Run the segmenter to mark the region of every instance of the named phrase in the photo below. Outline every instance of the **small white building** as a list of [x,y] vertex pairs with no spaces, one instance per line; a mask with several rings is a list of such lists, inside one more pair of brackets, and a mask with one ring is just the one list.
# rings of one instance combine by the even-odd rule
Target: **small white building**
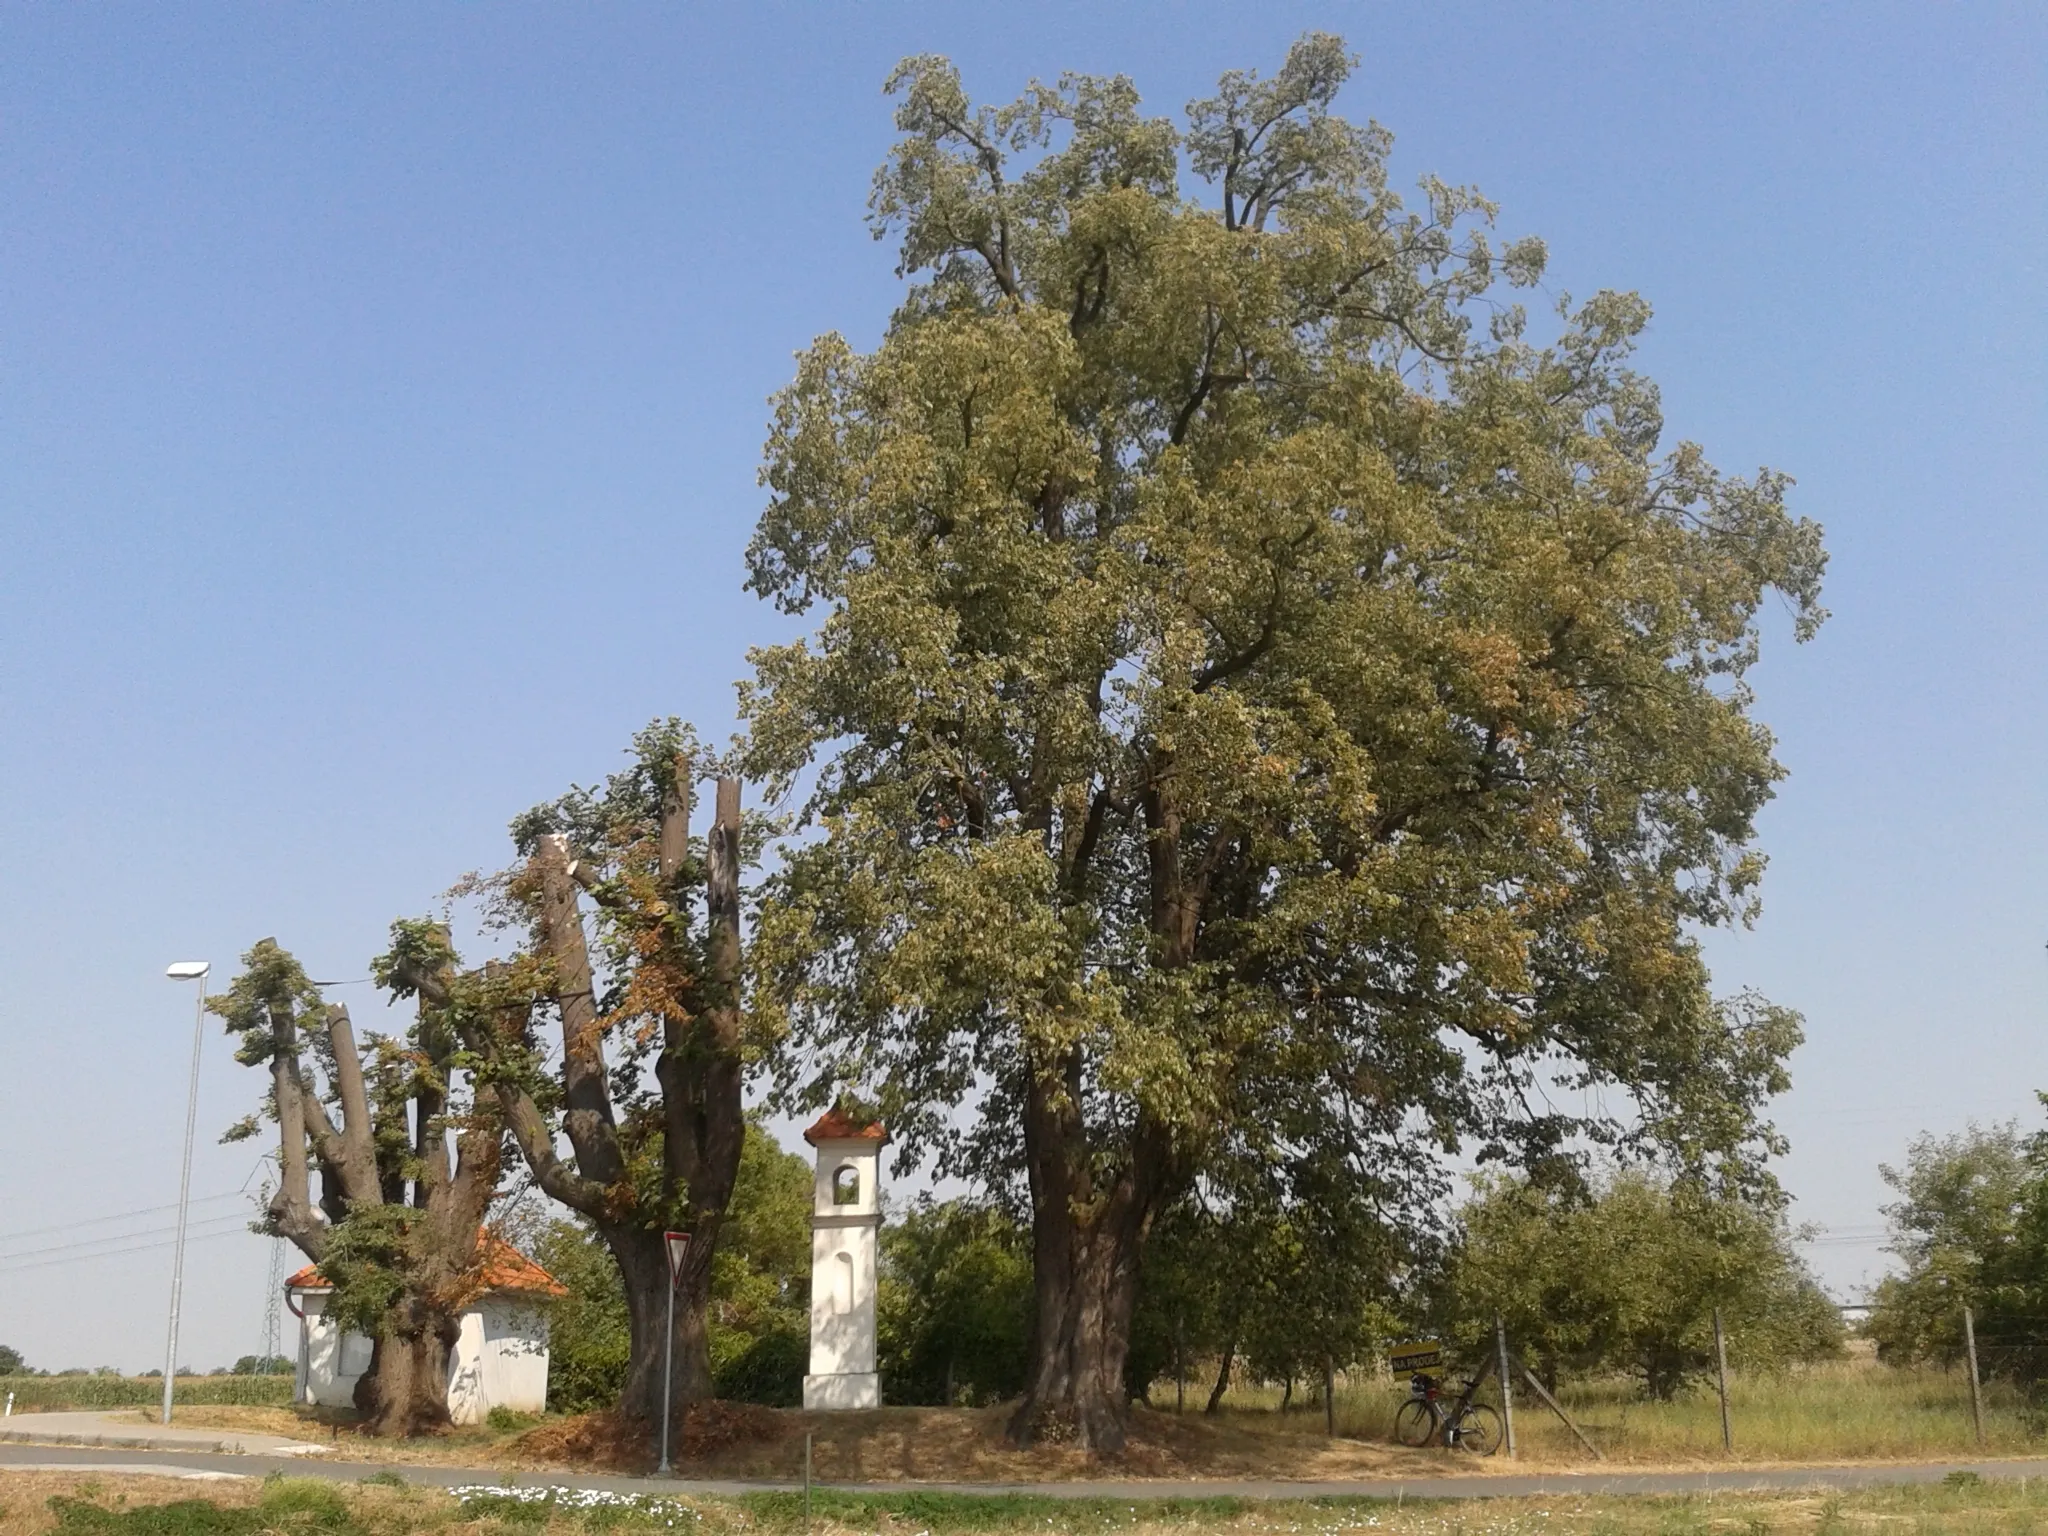
[[[474,1290],[461,1313],[461,1333],[449,1359],[448,1406],[454,1424],[481,1423],[494,1407],[524,1413],[541,1413],[546,1406],[549,1348],[547,1300],[567,1293],[546,1271],[500,1239],[486,1234],[481,1241]],[[364,1335],[344,1331],[323,1316],[333,1288],[314,1265],[293,1273],[285,1283],[287,1305],[301,1321],[294,1400],[302,1405],[352,1407],[355,1385],[371,1363],[372,1341]]]
[[881,1405],[876,1346],[876,1294],[879,1225],[879,1160],[888,1135],[881,1123],[859,1121],[834,1108],[803,1133],[817,1152],[814,1192],[809,1374],[804,1379],[803,1400],[805,1410],[848,1410],[877,1408]]

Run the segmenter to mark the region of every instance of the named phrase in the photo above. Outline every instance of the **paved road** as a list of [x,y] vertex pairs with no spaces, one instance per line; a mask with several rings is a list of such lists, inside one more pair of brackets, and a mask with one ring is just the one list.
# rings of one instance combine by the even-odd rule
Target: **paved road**
[[185,1451],[277,1455],[317,1455],[326,1452],[327,1446],[266,1433],[217,1428],[195,1428],[176,1421],[169,1425],[151,1422],[132,1410],[49,1412],[0,1417],[0,1443],[15,1442],[153,1451]]
[[[1176,1497],[1453,1499],[1533,1495],[1664,1494],[1707,1491],[1790,1490],[1936,1482],[1955,1470],[1973,1471],[1987,1478],[2048,1477],[2048,1459],[1654,1473],[1585,1473],[1327,1481],[1104,1481],[1021,1484],[818,1485],[848,1492],[936,1491],[972,1494],[1033,1493],[1057,1498],[1137,1500]],[[179,1452],[138,1453],[132,1449],[0,1444],[0,1469],[97,1469],[110,1473],[266,1475],[272,1471],[350,1481],[389,1472],[423,1486],[508,1485],[706,1495],[799,1490],[797,1483],[675,1479],[507,1471],[503,1469],[343,1462],[332,1459]]]

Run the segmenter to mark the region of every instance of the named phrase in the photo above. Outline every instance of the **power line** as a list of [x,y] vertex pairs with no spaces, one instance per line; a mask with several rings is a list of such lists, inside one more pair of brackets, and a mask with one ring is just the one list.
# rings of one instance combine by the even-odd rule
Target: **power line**
[[[123,1256],[172,1246],[174,1239],[166,1238],[129,1247],[88,1254],[69,1254],[11,1267],[0,1267],[0,1278],[47,1267]],[[187,1242],[200,1242],[244,1234],[247,1228],[231,1228],[196,1235],[188,1234]]]
[[[142,1243],[143,1247],[159,1246],[174,1239],[176,1226],[113,1234],[77,1242],[57,1244],[0,1256],[0,1273],[10,1272],[16,1261],[73,1252],[102,1246],[109,1243],[122,1243],[145,1238],[153,1241]],[[217,1227],[224,1222],[234,1223],[234,1227],[221,1230],[246,1230],[247,1220],[239,1213],[228,1213],[191,1223],[191,1227]],[[94,1256],[79,1252],[80,1257]]]
[[[72,1222],[4,1234],[0,1234],[0,1245],[22,1239],[116,1222],[176,1210],[178,1206],[174,1203]],[[190,1203],[195,1206],[214,1203],[243,1195],[244,1189],[195,1198]]]

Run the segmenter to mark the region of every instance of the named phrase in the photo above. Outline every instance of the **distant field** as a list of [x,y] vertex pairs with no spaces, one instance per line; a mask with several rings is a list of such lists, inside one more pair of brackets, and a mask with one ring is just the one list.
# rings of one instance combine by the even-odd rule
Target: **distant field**
[[[96,1375],[92,1376],[0,1376],[0,1400],[13,1393],[15,1412],[82,1410],[148,1405],[161,1402],[162,1378]],[[179,1377],[174,1384],[174,1404],[256,1406],[288,1405],[292,1399],[294,1377],[288,1375]]]

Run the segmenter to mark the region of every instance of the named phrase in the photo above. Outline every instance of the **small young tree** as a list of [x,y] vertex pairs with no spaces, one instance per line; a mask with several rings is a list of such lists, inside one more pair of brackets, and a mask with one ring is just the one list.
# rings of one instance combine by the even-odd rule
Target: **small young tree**
[[[334,1288],[329,1315],[373,1340],[372,1363],[356,1387],[356,1403],[374,1434],[415,1435],[447,1427],[448,1356],[459,1335],[461,1301],[474,1266],[481,1223],[498,1186],[500,1126],[489,1104],[458,1106],[450,1101],[453,1040],[426,1015],[404,1043],[372,1035],[372,1069],[367,1075],[346,1007],[325,1002],[298,962],[269,938],[252,947],[227,992],[206,1001],[239,1041],[238,1061],[270,1070],[265,1112],[277,1127],[279,1177],[259,1230],[288,1239],[319,1266]],[[230,1130],[230,1140],[258,1134],[256,1116]],[[317,1203],[310,1184],[314,1167],[321,1173]],[[456,1154],[451,1164],[447,1141],[456,1132]]]
[[2039,1178],[2018,1123],[2006,1122],[1945,1137],[1919,1136],[1911,1143],[1903,1167],[1882,1166],[1879,1173],[1899,1198],[1885,1208],[1891,1230],[1891,1250],[1905,1268],[1879,1281],[1866,1329],[1883,1361],[1902,1365],[1927,1360],[1953,1365],[1964,1351],[1962,1308],[1972,1306],[1981,1318],[2000,1303],[1999,1290],[2015,1267],[2010,1256],[2019,1250]]

